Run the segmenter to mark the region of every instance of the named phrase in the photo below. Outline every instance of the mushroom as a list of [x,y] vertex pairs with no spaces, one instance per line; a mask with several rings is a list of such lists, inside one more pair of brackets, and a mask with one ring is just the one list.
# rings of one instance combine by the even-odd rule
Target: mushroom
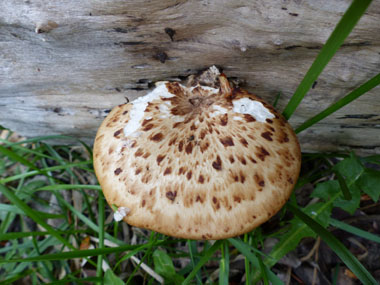
[[123,209],[123,220],[131,225],[156,231],[170,236],[192,239],[221,239],[239,235],[248,232],[262,224],[279,211],[289,197],[299,174],[301,157],[299,143],[289,123],[268,103],[242,89],[233,87],[224,74],[220,74],[218,68],[212,67],[200,75],[191,77],[185,86],[177,82],[161,82],[148,94],[129,103],[120,105],[113,109],[102,123],[97,133],[94,145],[94,166],[98,179],[108,203]]

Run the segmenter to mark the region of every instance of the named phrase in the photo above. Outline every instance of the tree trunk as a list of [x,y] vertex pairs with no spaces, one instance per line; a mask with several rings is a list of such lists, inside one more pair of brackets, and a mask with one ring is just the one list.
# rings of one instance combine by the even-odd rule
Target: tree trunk
[[[227,76],[239,82],[242,87],[272,103],[281,91],[278,109],[282,110],[351,1],[339,0],[286,0],[236,1],[222,0],[184,1],[156,0],[152,1],[92,0],[2,0],[0,7],[0,124],[27,136],[54,134],[70,135],[91,142],[100,123],[112,107],[145,94],[155,81],[181,78],[212,65],[222,68]],[[369,9],[336,55],[329,64],[299,107],[290,121],[294,127],[325,108],[378,73],[380,66],[380,1],[373,1]],[[375,88],[359,99],[299,135],[303,151],[331,151],[355,149],[361,152],[380,153],[380,88]]]

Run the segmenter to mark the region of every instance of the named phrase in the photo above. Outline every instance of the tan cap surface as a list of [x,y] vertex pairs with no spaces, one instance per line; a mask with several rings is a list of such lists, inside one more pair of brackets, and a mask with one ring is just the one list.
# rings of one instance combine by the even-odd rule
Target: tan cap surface
[[129,209],[124,221],[135,226],[145,228],[176,237],[195,239],[221,239],[243,234],[262,224],[279,211],[290,195],[299,174],[301,157],[299,144],[293,130],[281,115],[261,99],[242,90],[231,88],[225,76],[220,75],[219,88],[203,87],[198,85],[194,87],[185,87],[178,83],[163,83],[147,95],[127,104],[115,107],[100,126],[94,143],[94,167],[108,204]]

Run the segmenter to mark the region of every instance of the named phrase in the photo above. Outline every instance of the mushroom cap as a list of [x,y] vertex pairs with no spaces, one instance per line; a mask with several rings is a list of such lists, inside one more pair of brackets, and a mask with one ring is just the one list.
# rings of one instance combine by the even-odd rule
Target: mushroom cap
[[232,88],[224,74],[216,76],[216,88],[198,85],[186,87],[176,82],[163,82],[146,96],[140,97],[130,103],[117,106],[111,111],[98,130],[94,145],[94,168],[108,204],[128,208],[128,214],[122,219],[131,225],[152,230],[175,237],[194,239],[221,239],[239,235],[250,231],[267,220],[280,210],[289,197],[299,174],[301,161],[300,147],[296,136],[288,122],[271,106],[259,98],[239,88]]

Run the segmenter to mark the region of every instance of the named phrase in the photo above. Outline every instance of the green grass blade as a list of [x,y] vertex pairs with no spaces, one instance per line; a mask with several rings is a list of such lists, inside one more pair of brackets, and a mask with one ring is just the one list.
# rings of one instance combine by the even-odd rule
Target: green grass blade
[[[0,204],[0,211],[5,211],[9,213],[21,214],[22,216],[24,213],[24,212],[15,206],[6,204]],[[63,218],[66,217],[62,214],[53,214],[51,213],[34,210],[33,210],[35,213],[44,219],[50,219]]]
[[26,159],[24,157],[20,156],[16,153],[11,150],[8,149],[1,145],[0,146],[0,153],[2,153],[14,161],[18,162],[34,170],[40,171],[39,170],[34,164],[30,162]]
[[190,284],[191,280],[192,281],[196,274],[205,263],[210,260],[215,251],[218,250],[222,242],[221,240],[218,240],[206,251],[200,260],[187,277],[182,284],[183,285]]
[[126,285],[130,284],[130,283],[135,275],[138,271],[142,265],[144,261],[147,257],[151,257],[152,251],[154,246],[157,246],[157,242],[156,244],[157,238],[157,234],[153,231],[151,231],[148,244],[149,244],[147,251],[140,260],[138,264],[136,265],[134,269],[130,275],[128,279],[125,283]]
[[339,48],[355,26],[370,4],[373,0],[354,0],[339,22],[323,47],[317,57],[301,82],[283,112],[284,118],[289,119],[295,110],[320,74]]
[[[229,238],[228,241],[239,251],[252,263],[256,270],[258,270],[262,267],[260,267],[260,263],[258,259],[255,254],[251,252],[252,248],[245,243],[239,239],[235,238]],[[283,283],[268,267],[264,266],[265,271],[266,272],[261,274],[266,274],[267,277],[272,284],[277,285],[283,284]]]
[[262,271],[262,277],[264,285],[269,285],[270,283],[269,284],[269,279],[267,273],[267,271],[263,262],[261,256],[257,256],[259,262],[261,273]]
[[352,198],[352,196],[344,178],[338,171],[334,171],[335,174],[338,180],[338,182],[340,186],[340,188],[343,194],[344,199],[347,200],[351,200]]
[[[198,255],[197,246],[197,241],[193,240],[187,240],[189,251],[190,258],[191,260],[191,264],[194,269],[195,265],[195,264],[199,262],[199,258],[195,256]],[[201,271],[196,272],[196,276],[197,284],[202,284],[201,277]]]
[[[266,267],[262,259],[262,255],[257,252],[255,252],[255,254],[258,260],[260,267],[260,269],[262,273],[262,277],[264,285],[269,285],[269,278],[267,272],[271,271],[267,268]],[[257,248],[259,243],[260,242],[263,246],[264,242],[262,239],[261,231],[259,228],[256,232],[255,230],[255,238],[253,241],[254,243],[254,248]]]
[[[35,231],[31,232],[16,232],[0,234],[0,241],[5,240],[11,240],[20,238],[31,237],[41,236],[50,235],[50,233],[46,231]],[[64,235],[65,234],[74,234],[87,233],[90,231],[86,230],[76,230],[58,231],[57,229],[56,233]]]
[[[59,195],[58,194],[60,193],[56,193],[56,195],[60,202],[63,204],[74,214],[83,222],[90,228],[96,232],[99,232],[99,227],[83,214],[74,208],[71,204],[66,201]],[[123,245],[125,243],[115,238],[109,234],[107,233],[105,233],[105,237],[109,240],[119,245]]]
[[222,285],[228,285],[229,283],[229,243],[225,240],[224,240],[221,246],[221,250],[222,256],[220,261],[219,272],[219,284]]
[[52,184],[54,185],[50,185],[39,188],[38,191],[42,191],[59,190],[68,190],[81,189],[85,189],[96,190],[101,191],[101,186],[99,185],[91,185],[73,184]]
[[1,192],[16,206],[23,211],[26,215],[32,219],[38,224],[48,231],[50,234],[56,238],[65,245],[71,249],[75,249],[67,240],[63,238],[60,234],[44,221],[45,220],[35,213],[35,211],[30,208],[26,203],[21,200],[10,190],[4,186],[0,184],[0,192]]
[[80,283],[91,284],[97,282],[102,281],[102,279],[97,277],[89,277],[85,278],[65,278],[62,280],[57,281],[50,283],[45,284],[48,285],[52,285],[65,284],[63,285],[70,284],[82,284]]
[[[52,236],[50,234],[46,234],[47,237],[38,243],[41,250],[43,251],[50,246],[55,246],[61,244],[61,243]],[[33,244],[31,240],[29,239],[22,244],[18,244],[17,249],[20,250],[26,250],[28,251],[33,248]],[[13,245],[8,245],[10,246],[5,246],[0,248],[0,254],[6,253],[11,251],[15,249]],[[35,253],[29,251],[29,255],[31,256]],[[8,234],[12,234],[14,233],[10,233]]]
[[334,269],[334,275],[333,273],[332,283],[333,285],[337,285],[338,284],[339,272],[340,267],[339,262]]
[[52,160],[56,160],[55,158],[50,156],[43,153],[39,150],[33,150],[19,145],[15,145],[15,144],[8,141],[4,139],[0,138],[0,143],[4,144],[8,146],[17,151],[20,151],[32,154],[38,157],[52,159]]
[[[102,193],[99,193],[98,200],[99,215],[98,219],[99,229],[99,249],[102,249],[104,246],[104,228],[105,214],[105,210],[104,197]],[[98,257],[97,264],[97,274],[96,274],[99,278],[103,277],[103,272],[102,268],[103,260],[103,255],[99,255]],[[101,284],[102,282],[98,283]]]
[[345,231],[356,235],[361,237],[375,242],[380,243],[380,237],[371,233],[352,226],[345,223],[331,218],[330,221],[330,225]]
[[380,155],[373,155],[366,157],[360,159],[364,162],[367,162],[380,165]]
[[[60,155],[59,151],[56,150],[51,146],[47,144],[44,144],[45,147],[50,154],[62,165],[66,165],[67,163],[65,159]],[[95,222],[95,218],[88,197],[84,192],[82,187],[79,187],[79,191],[80,191],[84,200],[85,206],[87,207],[88,211],[89,218],[94,222]],[[74,183],[78,184],[78,178],[74,171],[72,169],[68,168],[66,170],[68,174],[73,178],[71,179],[72,183]],[[44,164],[44,166],[47,167],[47,163],[45,159]],[[62,183],[58,182],[56,182],[60,185],[64,185]],[[52,187],[57,186],[56,184]],[[91,186],[89,189],[92,188]],[[50,183],[53,184],[55,183]]]
[[33,269],[29,269],[24,272],[18,273],[17,275],[7,279],[0,281],[0,282],[2,285],[9,284],[15,284],[16,281],[29,275],[35,271]]
[[[77,258],[93,257],[94,256],[103,255],[131,250],[133,250],[141,245],[123,245],[125,246],[107,248],[86,250],[75,250],[67,252],[63,252],[54,254],[48,254],[30,257],[13,259],[0,259],[0,264],[10,263],[17,262],[29,262],[44,261],[59,260],[63,260]],[[158,247],[161,243],[159,240],[156,244]]]
[[30,171],[16,175],[13,176],[0,179],[0,184],[4,184],[13,181],[32,176],[36,175],[42,172],[56,171],[59,170],[65,170],[72,167],[84,167],[84,166],[92,163],[92,161],[82,161],[84,162],[71,163],[64,165],[55,166],[43,168],[44,169]]
[[287,204],[287,208],[312,229],[315,233],[319,235],[340,258],[346,265],[358,278],[363,284],[377,284],[376,280],[373,277],[367,270],[347,248],[334,236],[322,226],[307,215],[297,208],[290,204]]
[[341,99],[327,108],[323,111],[301,124],[294,132],[299,133],[317,123],[336,111],[340,109],[361,96],[367,92],[380,84],[380,73],[374,77]]
[[120,264],[122,262],[128,259],[132,256],[138,254],[139,252],[143,252],[144,249],[149,247],[151,245],[148,243],[146,244],[144,244],[133,250],[129,252],[117,261],[113,269],[114,272]]
[[[245,255],[244,259],[245,267],[245,272],[246,280],[245,284],[252,284],[251,277],[251,270],[249,261],[247,257]],[[248,235],[248,233],[245,233],[244,236],[244,242],[247,244],[249,244]]]

